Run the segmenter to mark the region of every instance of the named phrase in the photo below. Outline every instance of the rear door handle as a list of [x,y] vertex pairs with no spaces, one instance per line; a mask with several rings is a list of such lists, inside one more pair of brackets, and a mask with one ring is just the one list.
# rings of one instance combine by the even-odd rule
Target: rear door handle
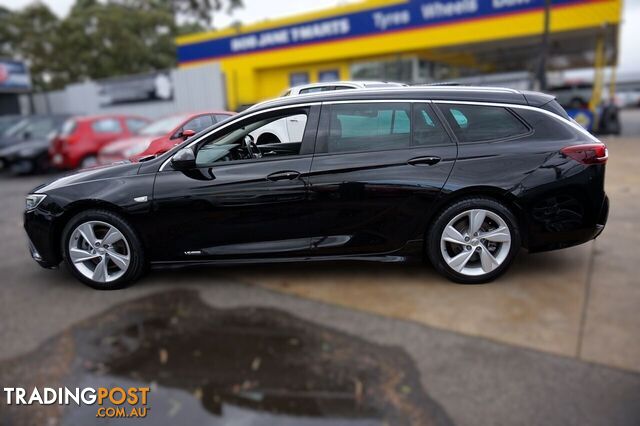
[[408,164],[414,166],[429,166],[434,165],[441,161],[441,158],[436,156],[425,156],[423,157],[416,157],[411,159],[407,161]]
[[267,180],[273,181],[286,180],[293,180],[299,177],[300,173],[296,171],[280,171],[271,174],[267,176]]

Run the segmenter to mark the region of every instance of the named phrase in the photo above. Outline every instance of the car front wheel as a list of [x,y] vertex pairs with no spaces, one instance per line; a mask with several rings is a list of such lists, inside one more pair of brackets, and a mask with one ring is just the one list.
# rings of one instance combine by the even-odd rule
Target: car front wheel
[[66,226],[63,233],[63,250],[66,265],[77,279],[94,288],[103,290],[118,289],[125,287],[139,277],[144,272],[144,260],[142,246],[135,232],[125,219],[109,211],[103,210],[88,210],[73,217]]
[[478,284],[488,282],[496,278],[508,269],[520,247],[520,235],[516,219],[508,208],[496,200],[480,197],[461,199],[444,210],[433,223],[427,237],[427,253],[431,262],[438,271],[452,280],[464,284]]

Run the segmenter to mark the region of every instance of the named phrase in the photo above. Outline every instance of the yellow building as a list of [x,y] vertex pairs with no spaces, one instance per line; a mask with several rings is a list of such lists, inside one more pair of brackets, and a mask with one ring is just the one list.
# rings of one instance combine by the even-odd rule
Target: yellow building
[[[179,65],[184,67],[211,61],[219,61],[226,78],[228,106],[232,109],[276,96],[288,87],[309,82],[356,79],[405,81],[415,83],[453,79],[480,74],[515,71],[533,71],[538,67],[545,16],[545,0],[368,0],[329,9],[241,27],[184,36],[177,39]],[[594,66],[598,57],[602,65],[615,65],[617,58],[617,42],[621,11],[621,0],[551,0],[548,70]]]

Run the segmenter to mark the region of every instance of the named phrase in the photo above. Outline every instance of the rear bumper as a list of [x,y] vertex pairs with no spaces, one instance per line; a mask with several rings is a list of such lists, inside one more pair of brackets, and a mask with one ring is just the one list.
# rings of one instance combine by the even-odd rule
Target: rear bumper
[[600,216],[596,225],[597,231],[593,238],[597,238],[604,230],[605,227],[608,220],[610,205],[608,196],[606,195],[601,209]]
[[536,239],[535,244],[528,248],[530,252],[542,252],[570,247],[582,244],[597,238],[603,232],[607,222],[609,213],[609,198],[605,195],[594,223],[583,224],[583,226],[576,229],[566,230],[544,234],[544,237]]

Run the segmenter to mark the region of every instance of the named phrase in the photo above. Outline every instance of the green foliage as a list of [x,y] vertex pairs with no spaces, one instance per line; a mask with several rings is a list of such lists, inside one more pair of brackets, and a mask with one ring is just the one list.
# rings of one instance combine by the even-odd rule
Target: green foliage
[[59,19],[44,3],[36,2],[19,11],[13,12],[0,6],[0,56],[25,60],[30,68],[35,90],[47,90],[61,88],[68,84],[88,79],[98,79],[175,67],[176,61],[176,49],[174,41],[176,36],[209,28],[213,14],[239,7],[242,0],[109,0],[105,2],[96,0],[77,0],[65,19]]
[[36,88],[46,86],[46,81],[51,71],[55,56],[54,38],[51,34],[56,34],[58,22],[58,18],[45,6],[39,3],[33,3],[18,13],[12,13],[5,10],[0,16],[0,27],[3,31],[0,35],[0,56],[25,60],[31,69],[33,83]]
[[86,77],[97,79],[114,76],[138,73],[158,69],[169,68],[175,65],[175,48],[173,39],[177,35],[173,17],[164,10],[141,10],[136,8],[110,3],[104,4],[89,0],[84,0],[74,7],[67,18],[60,23],[56,43],[58,73],[62,80],[76,81]]
[[222,12],[229,13],[238,8],[243,6],[242,0],[114,0],[122,3],[144,8],[162,8],[171,12],[172,16],[178,16],[190,23],[194,23],[205,29],[210,29],[212,26],[213,16]]

